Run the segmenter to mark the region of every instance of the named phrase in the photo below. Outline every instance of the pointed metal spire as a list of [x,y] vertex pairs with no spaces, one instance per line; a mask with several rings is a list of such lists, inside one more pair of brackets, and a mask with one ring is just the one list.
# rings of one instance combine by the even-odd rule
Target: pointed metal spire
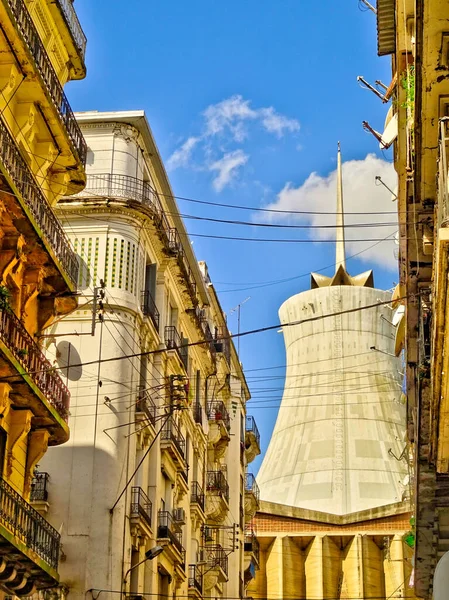
[[343,194],[342,169],[340,142],[338,142],[337,167],[337,206],[336,251],[336,272],[341,265],[346,271],[345,256],[345,234],[344,229]]

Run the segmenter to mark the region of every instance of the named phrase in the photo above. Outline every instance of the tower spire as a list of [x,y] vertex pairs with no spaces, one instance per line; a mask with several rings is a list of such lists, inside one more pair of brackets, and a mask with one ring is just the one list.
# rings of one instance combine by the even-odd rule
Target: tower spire
[[336,226],[337,224],[336,233],[336,272],[341,265],[346,271],[345,256],[345,234],[344,229],[343,194],[342,169],[341,153],[340,142],[338,142],[337,165],[337,213]]

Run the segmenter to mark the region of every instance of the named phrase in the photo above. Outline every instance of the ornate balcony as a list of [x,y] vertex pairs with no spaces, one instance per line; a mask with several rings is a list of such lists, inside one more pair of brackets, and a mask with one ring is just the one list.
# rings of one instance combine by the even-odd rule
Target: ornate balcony
[[173,518],[172,514],[167,511],[159,511],[158,516],[157,542],[165,547],[164,555],[169,558],[183,571],[185,577],[185,550],[182,544],[182,531],[181,527]]
[[130,523],[139,527],[143,532],[149,534],[151,537],[152,517],[152,503],[141,487],[131,487]]
[[229,509],[229,486],[224,472],[220,471],[208,471],[206,475],[206,514],[207,518],[219,523],[223,521],[226,516]]
[[40,589],[57,586],[58,582],[57,572],[60,548],[60,535],[53,527],[4,480],[0,478],[0,534],[2,550],[0,561],[0,583],[4,591],[20,596],[29,595],[36,589]]
[[51,256],[59,266],[74,290],[78,276],[78,259],[73,251],[61,225],[36,182],[27,164],[21,155],[12,137],[0,119],[0,168],[10,187],[14,190],[21,205],[32,224],[37,234],[42,240]]
[[231,362],[231,347],[230,334],[228,328],[225,326],[221,326],[223,327],[216,328],[214,339],[215,349],[217,353],[221,353],[225,358],[230,368]]
[[157,408],[147,391],[140,391],[136,405],[136,413],[143,413],[150,423],[154,426],[156,421],[156,414]]
[[[6,359],[5,363],[8,368],[8,375],[19,373],[32,390],[21,391],[20,398],[17,399],[17,403],[25,408],[30,406],[36,416],[53,416],[53,420],[58,422],[62,419],[67,422],[69,409],[70,393],[58,373],[54,369],[32,337],[27,331],[22,323],[11,310],[0,310],[0,349]],[[64,439],[67,435],[67,430],[64,425]]]
[[84,167],[86,160],[87,146],[69,103],[31,17],[24,0],[4,0],[9,9],[14,23],[23,42],[34,62],[35,69],[39,74],[44,86],[51,105],[56,112],[59,120],[65,131],[73,152]]
[[87,39],[82,28],[75,10],[72,3],[72,0],[57,0],[54,3],[59,9],[70,32],[76,48],[77,48],[81,58],[84,61],[86,49]]
[[204,492],[202,488],[198,482],[192,480],[191,487],[191,494],[190,501],[191,505],[196,505],[204,514],[205,504],[205,499]]
[[260,506],[260,492],[254,476],[252,473],[246,473],[245,486],[245,523],[248,523],[254,516]]
[[188,365],[188,347],[183,344],[183,340],[175,326],[165,326],[165,343],[168,351],[174,350],[177,354],[187,373]]
[[246,416],[245,441],[245,452],[247,463],[251,462],[261,453],[260,446],[260,434],[257,427],[255,420],[253,416]]
[[35,471],[32,481],[31,485],[30,502],[37,502],[48,501],[48,489],[47,489],[49,478],[49,474],[45,472],[41,472]]
[[201,551],[203,559],[206,565],[206,569],[203,578],[203,583],[204,591],[209,591],[216,585],[228,581],[228,557],[221,545],[205,545]]
[[189,568],[188,575],[188,593],[189,597],[197,598],[202,596],[203,592],[203,581],[202,570],[198,565],[192,564],[187,568]]
[[255,577],[255,572],[259,567],[260,546],[255,533],[252,529],[250,529],[245,531],[244,546],[244,575],[246,584]]
[[204,340],[208,342],[207,346],[210,352],[212,359],[215,360],[216,356],[216,350],[214,337],[209,326],[207,318],[205,309],[200,309],[199,305],[194,306],[196,307],[187,310],[193,317],[196,325],[198,329],[201,333],[204,339]]
[[230,441],[230,431],[231,427],[230,420],[230,416],[225,405],[222,401],[213,401],[208,403],[207,410],[209,425],[209,433],[208,442],[214,447],[215,459],[217,460],[223,456]]
[[160,315],[155,302],[153,298],[148,290],[142,292],[141,309],[144,315],[150,317],[157,331],[159,331]]
[[175,422],[171,416],[168,421],[164,425],[161,432],[161,449],[166,451],[171,457],[178,471],[185,469],[185,439],[181,433],[179,427]]

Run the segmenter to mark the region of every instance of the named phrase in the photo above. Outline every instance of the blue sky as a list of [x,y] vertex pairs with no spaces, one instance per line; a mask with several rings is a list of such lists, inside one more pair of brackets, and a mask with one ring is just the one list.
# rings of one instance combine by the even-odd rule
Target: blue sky
[[[336,140],[341,140],[344,161],[345,209],[351,212],[395,211],[389,192],[373,182],[377,174],[393,188],[395,184],[390,152],[382,153],[376,140],[362,129],[361,122],[367,119],[376,130],[382,131],[388,106],[357,84],[356,76],[390,83],[390,58],[377,58],[375,15],[359,10],[357,0],[337,3],[333,0],[284,0],[275,3],[264,0],[229,0],[224,3],[208,0],[149,2],[137,0],[98,2],[76,0],[75,6],[88,39],[86,81],[70,83],[66,88],[73,110],[145,110],[169,174],[176,195],[213,202],[300,211],[335,211]],[[242,331],[276,323],[278,307],[287,297],[309,288],[309,277],[296,277],[334,264],[333,243],[263,243],[193,237],[197,259],[206,261],[233,331],[237,330],[236,313],[229,314],[231,309],[250,296],[242,310]],[[283,375],[283,368],[255,371],[285,365],[282,337],[275,332],[241,339],[241,356],[254,397],[247,410],[256,417],[262,437],[262,448],[266,450],[282,393],[282,379],[265,382],[255,378]],[[383,242],[366,251],[375,242],[348,243],[347,254],[363,253],[348,262],[348,270],[354,274],[374,267],[376,286],[389,289],[397,279],[392,242]],[[186,219],[187,230],[197,234],[253,238],[321,239],[333,233],[324,229],[278,229],[220,224]],[[204,206],[179,200],[182,213],[223,219],[294,225],[332,225],[334,216],[273,217],[265,213]],[[379,239],[394,234],[395,225],[348,230],[353,239]],[[347,223],[394,223],[394,215],[348,216]],[[260,284],[291,278],[287,282],[254,287]],[[251,465],[256,472],[260,459]]]

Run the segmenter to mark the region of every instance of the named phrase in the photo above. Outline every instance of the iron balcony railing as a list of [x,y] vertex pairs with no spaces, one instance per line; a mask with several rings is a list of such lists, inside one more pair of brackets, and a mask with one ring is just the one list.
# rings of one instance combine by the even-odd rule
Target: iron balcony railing
[[209,326],[205,309],[201,309],[198,305],[193,308],[188,310],[193,315],[195,320],[198,327],[201,331],[205,340],[205,341],[209,342],[209,348],[213,357],[215,356],[216,350],[214,337]]
[[188,584],[189,588],[195,588],[202,595],[202,574],[201,569],[198,565],[190,564],[188,570]]
[[257,539],[255,532],[251,530],[245,531],[244,546],[244,551],[253,554],[258,564],[259,563],[260,549],[260,545]]
[[155,425],[156,419],[156,414],[157,408],[147,391],[140,391],[139,394],[138,399],[136,403],[136,412],[144,413],[153,426]]
[[130,176],[110,173],[88,174],[86,187],[82,194],[87,197],[91,194],[137,201],[151,210],[153,214],[154,224],[167,254],[177,257],[178,265],[184,277],[192,302],[196,306],[198,301],[195,277],[187,258],[181,238],[176,228],[171,227],[158,195],[149,183]]
[[207,409],[207,413],[209,421],[222,421],[229,433],[231,427],[230,422],[230,416],[226,408],[225,404],[221,401],[213,401],[208,404]]
[[187,371],[188,367],[188,346],[186,346],[177,329],[175,326],[165,326],[165,343],[168,350],[174,349],[178,354],[180,359],[184,366]]
[[75,287],[78,277],[78,259],[73,251],[61,225],[33,177],[26,162],[22,157],[12,137],[0,119],[0,167],[20,195],[35,223],[35,229],[41,233]]
[[220,471],[208,471],[206,477],[206,492],[215,495],[219,495],[228,502],[229,500],[229,486],[225,476],[224,472]]
[[193,407],[193,415],[195,422],[201,425],[202,425],[203,421],[203,413],[201,404],[197,403],[195,403]]
[[46,358],[38,345],[27,331],[22,323],[12,311],[4,309],[0,313],[0,339],[14,356],[24,370],[37,386],[45,397],[56,410],[63,419],[67,421],[70,401],[70,393],[59,375]]
[[177,524],[170,512],[160,510],[158,514],[158,522],[157,539],[168,539],[182,555],[185,552],[182,544],[182,533],[180,525]]
[[191,485],[191,497],[190,499],[191,503],[197,503],[204,513],[205,501],[204,492],[202,488],[198,482],[193,481]]
[[56,4],[60,9],[64,19],[69,29],[76,47],[78,50],[83,60],[84,60],[86,51],[87,39],[84,33],[75,10],[72,3],[72,0],[56,0]]
[[140,487],[132,487],[131,492],[131,506],[130,517],[141,517],[151,528],[152,520],[152,503],[148,497]]
[[142,309],[143,314],[150,317],[157,331],[159,331],[160,315],[155,302],[153,298],[148,290],[142,292],[141,311]]
[[13,537],[25,544],[28,549],[35,553],[50,566],[57,571],[60,551],[60,534],[29,504],[4,480],[0,478],[0,523],[11,533]]
[[254,435],[257,444],[260,448],[260,434],[255,420],[253,416],[246,416],[246,432],[251,433]]
[[172,418],[169,418],[167,422],[164,425],[161,432],[161,441],[168,441],[174,444],[176,448],[183,458],[185,458],[185,447],[186,449],[185,439],[180,430],[179,427]]
[[47,486],[49,479],[49,474],[45,472],[41,472],[35,471],[32,479],[30,497],[30,502],[37,501],[48,501],[48,491]]
[[253,494],[257,502],[259,502],[260,496],[260,492],[255,476],[251,473],[246,473],[245,480],[245,492]]
[[226,576],[228,575],[228,557],[222,546],[218,545],[212,546],[207,544],[202,550],[204,559],[209,570],[218,567],[220,567]]
[[222,353],[225,357],[229,366],[230,364],[231,349],[230,334],[228,328],[225,326],[215,328],[215,333],[214,338],[215,348],[216,352]]
[[20,33],[28,49],[34,60],[37,69],[52,101],[65,128],[73,149],[84,166],[86,161],[87,147],[85,141],[66,96],[61,85],[25,3],[24,0],[5,0],[5,1],[14,17],[16,26]]

